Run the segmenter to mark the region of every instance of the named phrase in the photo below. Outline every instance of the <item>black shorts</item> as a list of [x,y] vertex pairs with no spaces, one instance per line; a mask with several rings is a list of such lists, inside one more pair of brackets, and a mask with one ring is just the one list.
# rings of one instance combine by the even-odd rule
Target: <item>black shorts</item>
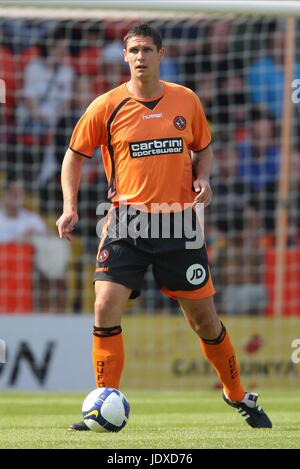
[[94,281],[109,281],[121,284],[132,290],[130,298],[135,298],[139,296],[146,270],[151,264],[154,277],[161,291],[173,298],[180,297],[194,299],[199,299],[211,296],[215,293],[210,273],[206,248],[204,244],[199,249],[185,249],[184,240],[172,239],[138,239],[134,240],[126,238],[112,240],[108,233],[100,242],[96,263]]

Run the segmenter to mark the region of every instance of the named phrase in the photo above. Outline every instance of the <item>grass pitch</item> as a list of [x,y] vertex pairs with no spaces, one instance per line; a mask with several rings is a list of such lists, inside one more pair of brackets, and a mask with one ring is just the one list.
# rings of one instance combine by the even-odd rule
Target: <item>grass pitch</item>
[[220,392],[188,391],[124,391],[132,405],[129,422],[123,431],[117,433],[67,432],[68,424],[81,419],[81,405],[85,394],[41,393],[2,393],[0,403],[1,424],[0,429],[0,448],[60,448],[153,449],[175,448],[180,449],[223,448],[300,448],[300,400],[299,391],[279,391],[269,390],[261,391],[261,404],[273,422],[273,429],[252,429],[243,420],[235,410],[223,403]]

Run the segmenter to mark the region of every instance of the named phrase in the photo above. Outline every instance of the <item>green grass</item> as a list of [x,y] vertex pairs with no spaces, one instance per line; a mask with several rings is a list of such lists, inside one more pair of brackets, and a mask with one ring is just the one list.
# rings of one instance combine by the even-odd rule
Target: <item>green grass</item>
[[0,431],[0,448],[103,448],[116,449],[125,448],[152,449],[175,448],[300,448],[300,400],[299,391],[261,391],[261,402],[273,422],[273,429],[252,429],[242,419],[237,412],[224,404],[219,392],[187,391],[126,391],[131,404],[130,420],[124,430],[116,434],[111,433],[97,434],[92,432],[74,433],[66,430],[69,423],[81,419],[80,409],[85,394],[39,393],[2,393],[0,403],[1,426]]

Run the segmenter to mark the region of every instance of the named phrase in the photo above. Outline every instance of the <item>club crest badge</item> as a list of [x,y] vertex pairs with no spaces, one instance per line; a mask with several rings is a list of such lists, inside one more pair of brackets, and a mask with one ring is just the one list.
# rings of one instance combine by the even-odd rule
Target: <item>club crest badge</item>
[[177,130],[184,130],[186,127],[186,119],[182,116],[176,116],[174,119],[174,125]]

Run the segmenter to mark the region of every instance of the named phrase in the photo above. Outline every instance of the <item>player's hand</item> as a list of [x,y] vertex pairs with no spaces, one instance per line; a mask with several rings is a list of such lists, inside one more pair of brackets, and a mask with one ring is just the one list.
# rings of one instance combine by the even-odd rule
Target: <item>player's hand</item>
[[206,208],[210,203],[212,199],[212,192],[209,181],[206,179],[202,179],[200,178],[195,180],[193,183],[194,190],[198,193],[194,200],[193,206],[194,206],[198,203],[203,203]]
[[70,241],[71,241],[75,238],[74,237],[71,233],[74,229],[78,221],[78,216],[77,212],[64,212],[61,216],[57,221],[56,224],[60,238],[64,238]]

